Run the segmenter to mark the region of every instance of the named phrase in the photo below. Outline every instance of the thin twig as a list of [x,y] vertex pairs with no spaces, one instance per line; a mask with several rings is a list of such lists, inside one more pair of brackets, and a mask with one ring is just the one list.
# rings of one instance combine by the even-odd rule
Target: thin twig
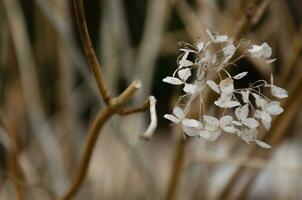
[[80,187],[87,172],[87,169],[91,158],[92,152],[96,143],[99,133],[100,129],[107,120],[112,116],[113,112],[112,112],[107,108],[105,108],[99,112],[96,117],[89,131],[87,140],[84,148],[84,152],[82,155],[79,168],[78,169],[75,177],[70,188],[63,197],[64,200],[71,199],[74,195],[78,189]]
[[134,93],[139,89],[141,85],[139,81],[134,81],[119,97],[114,98],[110,101],[108,106],[103,108],[97,115],[91,126],[88,133],[88,137],[85,144],[83,153],[80,160],[80,165],[73,180],[71,185],[67,191],[64,195],[62,199],[67,200],[72,198],[76,193],[82,184],[86,175],[89,164],[91,159],[92,153],[96,143],[100,130],[104,124],[113,114],[117,113],[118,109],[126,102],[127,102]]
[[111,99],[100,68],[99,62],[95,54],[89,35],[87,28],[85,17],[84,9],[82,0],[74,0],[75,12],[77,20],[79,32],[81,37],[83,46],[85,50],[86,56],[92,69],[99,87],[100,92],[107,106],[105,107],[98,113],[89,130],[88,137],[85,144],[83,153],[80,161],[80,165],[72,182],[69,188],[62,198],[64,200],[68,200],[72,198],[77,192],[81,186],[85,178],[92,154],[94,148],[100,131],[104,124],[111,116],[115,114],[119,114],[120,110],[123,110],[122,106],[128,101],[141,86],[141,82],[137,80],[132,82],[120,95],[116,97]]
[[185,158],[185,149],[187,142],[181,135],[178,139],[172,165],[172,170],[171,172],[167,190],[165,198],[165,200],[170,200],[174,199],[175,195],[176,192],[180,181],[181,175],[182,170]]
[[98,60],[93,47],[88,31],[86,23],[84,10],[83,1],[81,0],[74,0],[75,14],[79,32],[80,32],[80,37],[83,44],[84,50],[90,66],[93,72],[96,81],[98,86],[99,91],[105,103],[108,104],[110,100],[110,92],[109,92],[107,84],[105,83],[103,74],[101,70],[101,67]]
[[148,108],[149,110],[150,102],[148,98],[147,100],[145,100],[143,104],[139,106],[131,108],[125,108],[118,111],[118,114],[121,115],[128,115],[140,112],[143,112],[147,110]]

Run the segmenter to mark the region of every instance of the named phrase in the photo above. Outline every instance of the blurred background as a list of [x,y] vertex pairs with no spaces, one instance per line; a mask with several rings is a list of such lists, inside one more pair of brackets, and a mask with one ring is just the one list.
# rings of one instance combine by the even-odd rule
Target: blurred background
[[[147,142],[139,139],[139,134],[144,131],[150,121],[148,112],[123,117],[115,116],[105,125],[97,142],[86,179],[75,199],[302,199],[302,137],[301,133],[302,123],[302,58],[302,0],[296,0],[131,0],[91,0],[84,2],[89,33],[98,56],[107,82],[113,95],[118,95],[133,79],[140,79],[143,86],[128,105],[136,105],[152,94],[157,98],[158,127],[151,140]],[[72,1],[64,0],[0,0],[0,199],[57,199],[66,191],[76,171],[89,126],[99,110],[104,106],[98,93],[96,85],[85,58],[76,27]],[[256,44],[267,42],[273,49],[273,57],[278,60],[270,65],[251,59],[244,59],[236,63],[241,67],[238,71],[248,70],[250,79],[245,79],[244,85],[259,78],[268,80],[271,72],[276,76],[275,81],[290,92],[290,97],[283,102],[285,112],[275,119],[272,130],[264,135],[264,140],[274,147],[268,151],[242,142],[238,138],[223,134],[217,141],[210,143],[198,138],[183,140],[179,128],[171,126],[162,116],[170,112],[180,92],[161,80],[172,73],[176,66],[176,59],[179,54],[177,45],[179,41],[191,42],[205,38],[205,29],[239,38],[249,39]]]

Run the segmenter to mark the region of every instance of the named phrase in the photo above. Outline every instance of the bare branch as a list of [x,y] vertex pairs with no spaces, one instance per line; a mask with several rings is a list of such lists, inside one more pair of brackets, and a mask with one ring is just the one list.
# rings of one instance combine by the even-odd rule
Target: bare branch
[[101,67],[98,60],[96,55],[89,35],[85,18],[85,14],[84,10],[83,1],[81,0],[74,0],[75,11],[76,19],[80,36],[84,49],[87,58],[89,62],[89,64],[93,72],[96,81],[98,86],[99,91],[105,103],[108,104],[110,100],[110,93],[108,89],[107,84],[105,83],[103,74],[101,70]]

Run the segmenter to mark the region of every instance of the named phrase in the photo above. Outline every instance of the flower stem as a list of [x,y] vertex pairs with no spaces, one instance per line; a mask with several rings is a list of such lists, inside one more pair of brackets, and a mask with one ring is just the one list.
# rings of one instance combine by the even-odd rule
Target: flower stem
[[177,190],[178,186],[180,182],[181,174],[183,165],[185,158],[185,149],[187,142],[182,136],[181,136],[177,142],[175,153],[172,163],[172,170],[170,175],[170,179],[168,185],[167,194],[166,192],[165,200],[170,200],[174,199],[175,194]]

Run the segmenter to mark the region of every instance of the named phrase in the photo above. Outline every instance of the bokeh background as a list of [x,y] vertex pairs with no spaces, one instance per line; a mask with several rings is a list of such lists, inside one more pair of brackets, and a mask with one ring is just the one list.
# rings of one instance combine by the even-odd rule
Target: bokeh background
[[[177,182],[172,199],[302,199],[302,137],[301,133],[302,123],[301,103],[302,99],[302,23],[302,0],[140,0],[91,0],[84,1],[89,32],[110,89],[113,95],[118,95],[133,79],[140,79],[143,86],[128,105],[135,105],[152,94],[157,98],[158,127],[151,140],[147,142],[139,139],[139,135],[147,127],[150,120],[148,112],[124,117],[114,116],[104,127],[97,143],[86,179],[75,199],[169,199],[167,195],[172,181]],[[96,85],[85,58],[76,27],[72,1],[64,0],[0,0],[0,199],[56,199],[62,195],[69,185],[76,171],[89,126],[97,112],[104,106],[98,93]],[[275,120],[272,130],[265,135],[265,140],[274,147],[268,151],[247,144],[235,137],[223,135],[216,141],[210,143],[198,138],[188,139],[182,143],[182,134],[177,127],[173,127],[161,116],[170,112],[180,92],[169,85],[162,82],[163,78],[175,70],[178,53],[177,41],[193,42],[204,37],[207,28],[213,31],[249,40],[256,44],[267,42],[273,49],[273,57],[277,58],[276,62],[270,65],[249,59],[244,59],[237,63],[241,70],[249,70],[249,77],[242,84],[261,78],[268,80],[271,72],[276,76],[276,82],[290,92],[290,97],[283,102],[285,112]]]

